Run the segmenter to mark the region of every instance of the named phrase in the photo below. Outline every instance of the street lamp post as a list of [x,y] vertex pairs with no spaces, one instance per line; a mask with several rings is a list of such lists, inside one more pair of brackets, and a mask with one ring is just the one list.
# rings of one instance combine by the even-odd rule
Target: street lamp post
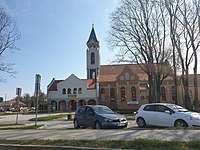
[[22,89],[23,88],[16,88],[16,94],[17,96],[16,101],[17,113],[16,120],[16,124],[18,124],[18,120],[19,108],[19,99],[21,95]]
[[37,125],[37,121],[38,109],[38,99],[40,91],[40,87],[41,77],[39,74],[36,74],[35,79],[35,90],[36,104],[36,113],[35,126]]

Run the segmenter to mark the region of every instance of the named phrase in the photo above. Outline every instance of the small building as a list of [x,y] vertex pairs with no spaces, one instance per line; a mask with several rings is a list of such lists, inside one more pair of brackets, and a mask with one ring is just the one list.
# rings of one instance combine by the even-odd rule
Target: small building
[[[17,111],[16,110],[21,108],[22,107],[26,107],[28,106],[24,103],[18,100],[12,99],[14,100],[6,100],[6,102],[4,101],[0,103],[0,110],[8,111],[11,110]],[[4,110],[5,109],[7,110]]]
[[93,105],[97,103],[97,97],[96,84],[95,80],[89,79],[80,79],[76,76],[73,74],[64,80],[57,80],[53,79],[47,88],[47,92],[48,104],[50,111],[60,111],[62,112],[69,111],[67,112],[74,111],[80,106],[88,104]]

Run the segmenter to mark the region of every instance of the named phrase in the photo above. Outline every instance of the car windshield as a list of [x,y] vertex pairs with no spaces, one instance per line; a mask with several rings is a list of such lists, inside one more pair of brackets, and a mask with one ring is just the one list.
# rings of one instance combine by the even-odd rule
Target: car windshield
[[180,112],[188,112],[188,110],[180,106],[176,105],[169,105],[169,107],[175,111]]
[[110,108],[106,107],[94,107],[94,111],[98,114],[113,114],[114,113]]

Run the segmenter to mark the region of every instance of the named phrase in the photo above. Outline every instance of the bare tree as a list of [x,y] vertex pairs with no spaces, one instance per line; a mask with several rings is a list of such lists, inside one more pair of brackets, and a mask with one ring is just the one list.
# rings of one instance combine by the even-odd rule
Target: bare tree
[[112,48],[119,47],[120,51],[118,55],[116,61],[121,62],[137,63],[144,72],[148,75],[149,93],[149,102],[160,102],[160,88],[164,79],[170,75],[172,71],[170,67],[169,68],[169,63],[172,58],[172,49],[168,46],[167,41],[169,41],[168,30],[166,25],[168,20],[167,15],[167,10],[161,1],[151,0],[121,0],[120,4],[116,11],[111,14],[111,29],[109,35],[108,41]]
[[47,97],[45,93],[44,92],[40,92],[39,97],[38,104],[39,102],[39,111],[40,109],[43,113],[43,111],[47,111]]
[[[16,73],[17,72],[13,70],[13,64],[11,63],[4,63],[2,62],[3,54],[6,50],[10,50],[12,51],[18,49],[15,45],[16,39],[17,41],[20,37],[20,34],[13,19],[7,14],[3,7],[0,6],[0,71],[6,72],[12,76],[14,76]],[[2,78],[1,81],[3,81]]]
[[198,101],[197,78],[197,62],[198,64],[197,55],[197,51],[199,47],[200,41],[199,37],[200,33],[200,27],[199,22],[200,10],[199,12],[200,6],[200,2],[197,0],[186,1],[184,0],[165,0],[167,9],[168,9],[169,14],[170,18],[170,32],[173,48],[177,50],[179,59],[181,60],[182,76],[181,75],[182,82],[184,86],[185,100],[184,98],[185,105],[188,109],[192,109],[193,108],[192,104],[192,100],[190,98],[189,93],[188,80],[189,68],[192,64],[193,61],[194,63],[194,104],[196,110],[198,111],[199,106]]
[[185,30],[184,31],[185,46],[188,52],[189,50],[193,51],[191,53],[194,60],[194,83],[194,107],[196,111],[200,111],[198,99],[197,79],[197,66],[198,62],[197,51],[200,45],[200,32],[199,28],[200,10],[200,1],[198,0],[187,1],[183,0],[183,7],[180,7],[180,11],[182,16],[182,21],[180,18],[179,20]]
[[29,109],[31,106],[31,97],[29,93],[25,93],[27,94],[24,94],[22,98],[22,102],[26,104],[28,107]]
[[176,45],[177,44],[176,41],[176,34],[175,32],[177,28],[177,21],[175,17],[177,15],[178,5],[177,3],[172,3],[172,1],[170,0],[165,0],[165,4],[169,14],[169,23],[170,31],[169,29],[171,42],[172,44],[173,60],[173,65],[174,75],[175,91],[175,101],[176,105],[178,103],[177,100],[178,83],[177,78],[177,64],[178,64],[177,60],[178,60],[176,56],[177,56]]

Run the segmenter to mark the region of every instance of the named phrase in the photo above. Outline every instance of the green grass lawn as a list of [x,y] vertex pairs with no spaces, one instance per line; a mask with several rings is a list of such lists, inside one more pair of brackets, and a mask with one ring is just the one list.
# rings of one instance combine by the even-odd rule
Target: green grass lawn
[[[66,114],[60,114],[58,115],[51,115],[44,117],[39,117],[38,116],[37,121],[46,121],[55,119],[62,118],[66,117]],[[36,119],[37,118],[33,118],[29,119],[29,121],[35,121]]]
[[37,126],[33,125],[29,126],[22,126],[24,125],[17,126],[19,125],[18,123],[16,128],[16,124],[6,125],[4,125],[4,127],[2,123],[0,130],[32,130],[37,129],[42,126],[44,125],[35,125]]
[[11,115],[16,115],[16,112],[9,113],[1,112],[0,111],[0,116]]
[[114,148],[127,149],[132,149],[147,150],[145,149],[152,150],[198,150],[200,147],[200,141],[189,141],[185,142],[177,141],[171,141],[151,140],[147,140],[141,139],[129,141],[111,141],[91,140],[41,140],[37,139],[27,140],[10,140],[0,139],[0,143],[8,144],[12,144],[31,145],[48,145],[67,146],[87,147],[110,148]]
[[0,127],[11,126],[22,125],[20,124],[0,124]]

